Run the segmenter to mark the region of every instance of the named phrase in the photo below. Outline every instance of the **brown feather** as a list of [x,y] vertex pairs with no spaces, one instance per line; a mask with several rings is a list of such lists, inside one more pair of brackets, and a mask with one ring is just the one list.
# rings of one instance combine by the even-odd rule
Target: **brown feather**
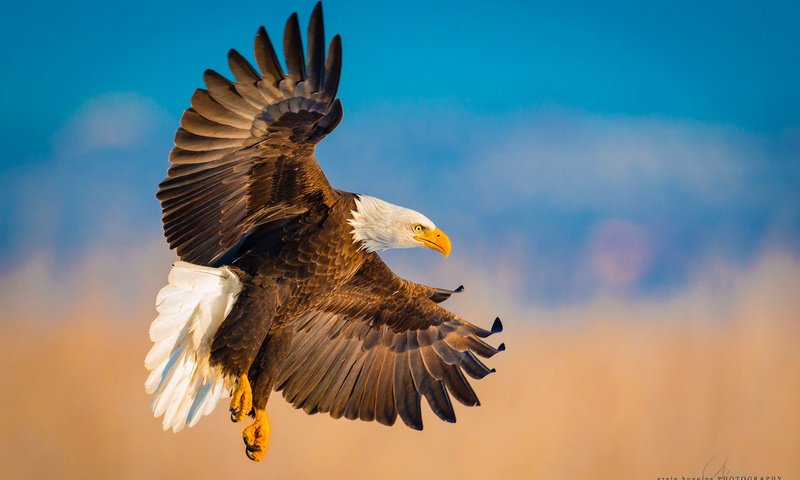
[[321,2],[318,2],[313,9],[309,23],[307,36],[308,48],[307,72],[308,76],[307,83],[308,86],[306,91],[308,95],[318,91],[322,86],[324,78],[323,78],[325,54],[325,40],[323,15]]
[[190,108],[185,111],[180,121],[181,127],[188,131],[197,135],[209,137],[223,138],[246,139],[250,137],[249,131],[227,125],[214,122],[205,118]]
[[379,379],[376,387],[377,391],[375,405],[375,417],[378,422],[384,425],[390,426],[395,423],[397,416],[397,412],[395,400],[394,387],[395,366],[397,355],[391,351],[387,351],[383,363]]
[[273,89],[277,90],[277,86],[284,78],[284,74],[279,62],[273,46],[266,29],[263,26],[259,28],[256,36],[254,48],[256,60],[264,79]]
[[[437,416],[447,421],[456,421],[448,393],[470,407],[479,403],[477,397],[462,373],[462,369],[473,378],[480,379],[492,372],[469,349],[473,347],[484,354],[498,351],[472,335],[483,330],[462,320],[438,306],[431,298],[433,293],[441,290],[401,280],[393,274],[377,255],[369,254],[354,277],[334,291],[326,294],[326,302],[317,308],[320,313],[299,322],[296,327],[296,341],[315,346],[304,350],[302,355],[292,354],[284,366],[290,380],[285,383],[284,396],[296,406],[312,413],[329,411],[334,418],[343,416],[392,425],[399,415],[410,428],[421,429],[420,398],[424,396]],[[321,324],[328,325],[332,322],[339,324],[328,330],[331,338],[325,339],[315,334]],[[298,397],[296,388],[291,388],[293,377],[302,380],[307,395]],[[356,352],[348,354],[340,342],[353,342]]]
[[197,89],[191,98],[190,102],[194,110],[202,116],[211,121],[247,131],[251,128],[252,121],[224,107],[212,99],[207,90],[203,89]]
[[288,72],[288,77],[296,84],[301,82],[306,79],[305,64],[298,18],[297,14],[293,13],[287,20],[284,32],[284,54]]
[[344,408],[344,416],[349,419],[355,419],[359,418],[359,408],[365,395],[365,384],[372,368],[378,351],[377,349],[373,349],[366,354],[363,362],[361,368],[358,373],[358,377],[353,387],[352,391]]
[[396,355],[396,366],[394,370],[394,393],[396,401],[397,411],[403,422],[409,427],[416,430],[422,430],[421,406],[420,395],[416,388],[412,377],[409,362],[410,362],[408,350]]
[[371,421],[375,419],[376,403],[378,395],[378,382],[380,378],[380,374],[385,362],[385,356],[389,353],[387,349],[379,347],[375,349],[376,353],[364,385],[364,390],[358,410],[360,419],[366,421]]
[[243,140],[234,138],[221,138],[201,136],[181,128],[176,133],[174,141],[176,147],[186,150],[198,152],[221,149],[231,148],[241,146]]
[[213,70],[208,69],[204,73],[204,81],[210,96],[221,105],[231,110],[240,115],[252,118],[260,112],[260,109],[250,104],[237,93],[235,84],[223,76]]

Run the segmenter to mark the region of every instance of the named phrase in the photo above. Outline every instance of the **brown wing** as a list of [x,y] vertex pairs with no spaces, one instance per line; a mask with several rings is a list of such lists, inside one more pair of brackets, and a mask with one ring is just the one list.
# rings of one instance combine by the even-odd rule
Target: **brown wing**
[[292,405],[309,413],[328,412],[334,418],[373,420],[391,426],[398,416],[411,428],[422,430],[421,397],[425,397],[434,413],[445,421],[456,422],[449,394],[467,406],[479,405],[479,400],[462,372],[479,379],[492,372],[475,355],[487,358],[504,349],[504,344],[495,349],[480,339],[503,330],[498,318],[489,332],[471,324],[435,304],[440,290],[402,280],[391,271],[376,254],[371,254],[367,262],[348,285],[336,293],[329,302],[297,323],[294,342],[278,381],[277,388]]
[[340,122],[342,114],[341,104],[336,97],[341,67],[341,41],[338,35],[331,41],[326,62],[324,51],[324,33],[321,4],[316,4],[308,28],[308,61],[304,57],[297,15],[293,14],[287,21],[283,43],[288,73],[283,72],[265,28],[260,28],[255,40],[255,55],[261,74],[235,50],[229,51],[229,64],[236,80],[235,84],[212,70],[206,70],[204,77],[207,89],[197,89],[191,100],[192,107],[184,112],[171,155],[167,178],[161,183],[157,196],[162,206],[164,232],[170,247],[176,250],[182,260],[209,265],[256,226],[301,214],[318,202],[332,203],[336,194],[327,181],[314,156],[314,146]]

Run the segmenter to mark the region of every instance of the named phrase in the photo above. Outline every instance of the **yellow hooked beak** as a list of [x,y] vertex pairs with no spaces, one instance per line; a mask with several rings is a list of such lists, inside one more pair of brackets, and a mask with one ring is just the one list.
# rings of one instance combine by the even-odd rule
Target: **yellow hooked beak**
[[434,230],[424,232],[414,237],[417,240],[424,246],[440,252],[446,257],[448,257],[451,251],[451,243],[449,237],[444,232],[437,228]]

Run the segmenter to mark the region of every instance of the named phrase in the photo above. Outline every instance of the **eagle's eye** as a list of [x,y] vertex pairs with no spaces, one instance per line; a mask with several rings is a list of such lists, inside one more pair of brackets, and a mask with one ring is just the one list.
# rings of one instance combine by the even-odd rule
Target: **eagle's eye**
[[414,224],[413,227],[414,232],[419,233],[423,232],[425,229],[425,227],[419,224]]

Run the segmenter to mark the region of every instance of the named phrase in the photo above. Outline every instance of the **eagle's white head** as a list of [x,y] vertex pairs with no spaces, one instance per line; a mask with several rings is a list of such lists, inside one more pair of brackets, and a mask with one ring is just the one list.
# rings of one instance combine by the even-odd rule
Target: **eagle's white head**
[[436,227],[432,221],[420,213],[413,210],[395,205],[376,198],[363,195],[358,195],[355,200],[356,209],[352,211],[352,217],[348,222],[354,228],[351,232],[355,242],[362,242],[362,249],[372,252],[393,248],[404,248],[425,247],[433,249],[447,257],[451,250],[451,244],[447,235]]

